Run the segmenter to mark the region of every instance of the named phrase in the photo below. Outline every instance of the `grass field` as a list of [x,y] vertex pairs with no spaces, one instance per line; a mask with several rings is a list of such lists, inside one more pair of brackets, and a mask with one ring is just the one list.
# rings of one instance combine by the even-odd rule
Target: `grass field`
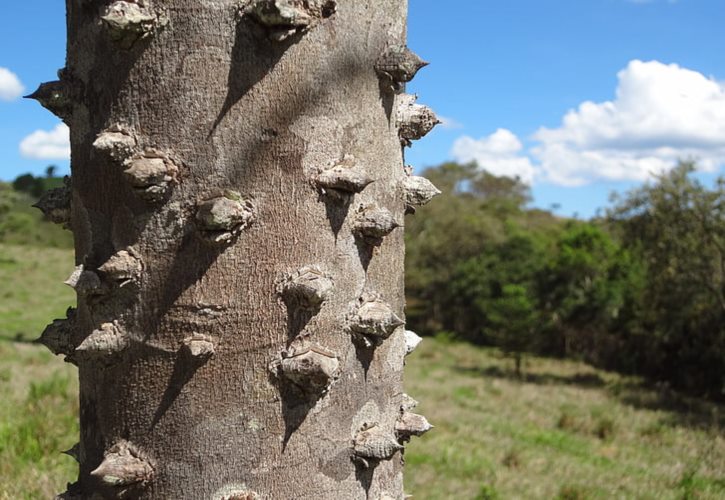
[[77,440],[77,393],[76,370],[51,354],[44,347],[30,343],[53,318],[63,317],[68,306],[75,302],[74,292],[62,283],[73,268],[73,256],[70,250],[4,245],[0,243],[0,401],[0,499],[46,499],[63,490],[67,482],[77,475],[77,466],[72,458],[58,452],[71,447]]
[[[416,499],[613,499],[725,499],[725,408],[698,400],[683,398],[663,388],[648,388],[638,380],[600,371],[579,363],[538,358],[528,359],[523,380],[513,376],[511,363],[494,350],[478,348],[441,338],[429,338],[407,359],[406,391],[421,402],[419,410],[437,427],[425,436],[412,441],[406,452],[406,486]],[[74,299],[72,291],[61,283],[73,266],[71,251],[0,245],[0,420],[0,499],[45,499],[62,490],[78,473],[73,459],[59,453],[77,441],[75,370],[28,340],[36,338],[50,320],[61,316]]]

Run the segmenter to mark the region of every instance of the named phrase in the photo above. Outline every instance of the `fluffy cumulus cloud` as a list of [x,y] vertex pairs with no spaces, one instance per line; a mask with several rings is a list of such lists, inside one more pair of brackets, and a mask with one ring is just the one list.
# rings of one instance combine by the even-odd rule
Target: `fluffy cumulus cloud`
[[31,159],[54,160],[68,160],[70,155],[69,128],[64,124],[59,124],[50,131],[40,130],[36,130],[24,138],[21,142],[19,147],[22,156]]
[[452,154],[457,161],[464,162],[476,161],[480,167],[496,175],[517,176],[529,184],[533,181],[535,170],[529,158],[522,155],[523,146],[520,140],[511,131],[504,129],[499,129],[491,135],[477,140],[467,136],[460,137],[454,144]]
[[[670,168],[680,159],[694,159],[702,170],[714,171],[725,163],[725,85],[694,71],[683,68],[675,64],[666,65],[656,61],[646,62],[634,60],[618,74],[619,83],[614,100],[599,103],[585,102],[567,113],[558,128],[540,128],[533,136],[534,146],[524,155],[520,149],[513,156],[510,150],[502,157],[506,160],[533,158],[534,178],[562,185],[580,185],[600,179],[615,180],[641,180]],[[484,138],[476,141],[463,136],[454,146],[453,155],[458,160],[478,159],[475,155],[479,148],[485,149],[491,138]],[[513,143],[519,141],[513,136],[508,139]],[[508,175],[520,175],[516,170]]]
[[11,101],[16,99],[21,96],[24,91],[24,88],[19,78],[13,72],[6,68],[0,66],[0,100]]

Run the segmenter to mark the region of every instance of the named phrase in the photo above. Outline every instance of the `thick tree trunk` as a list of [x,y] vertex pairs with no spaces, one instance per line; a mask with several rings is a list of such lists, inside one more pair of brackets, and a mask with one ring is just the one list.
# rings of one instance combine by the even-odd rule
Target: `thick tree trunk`
[[[78,291],[78,308],[46,329],[42,341],[79,366],[81,435],[77,453],[81,474],[65,498],[245,499],[402,498],[402,442],[428,429],[425,420],[408,411],[413,404],[402,389],[403,358],[416,339],[403,329],[403,212],[437,194],[432,185],[405,172],[400,145],[423,135],[436,123],[433,114],[398,91],[423,63],[404,47],[407,0],[116,1],[68,0],[68,59],[59,81],[43,85],[34,96],[71,125],[72,181],[69,223],[75,235],[77,269],[68,281]],[[57,218],[67,215],[54,200]]]

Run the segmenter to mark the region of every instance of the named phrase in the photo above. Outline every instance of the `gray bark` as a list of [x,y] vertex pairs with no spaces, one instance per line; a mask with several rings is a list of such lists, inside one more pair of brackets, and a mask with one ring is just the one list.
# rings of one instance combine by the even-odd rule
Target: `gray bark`
[[68,0],[68,59],[59,81],[43,85],[33,96],[71,125],[73,183],[69,184],[70,220],[63,218],[75,233],[76,267],[68,282],[78,293],[78,308],[48,327],[41,340],[79,367],[81,437],[75,452],[80,464],[80,477],[63,498],[313,499],[403,498],[401,443],[431,427],[413,413],[402,386],[403,360],[412,343],[404,328],[403,215],[411,204],[427,202],[438,190],[408,178],[400,147],[432,128],[430,109],[417,119],[401,89],[423,63],[404,48],[407,0],[263,1],[138,0],[125,2]]

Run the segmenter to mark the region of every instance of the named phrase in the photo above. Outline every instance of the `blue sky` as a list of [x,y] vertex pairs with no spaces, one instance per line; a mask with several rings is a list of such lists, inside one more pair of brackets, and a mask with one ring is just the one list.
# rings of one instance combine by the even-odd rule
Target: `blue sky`
[[[637,186],[653,172],[673,165],[677,158],[697,158],[705,171],[700,175],[706,182],[725,171],[725,37],[721,36],[725,15],[724,0],[469,0],[410,0],[409,46],[432,64],[422,70],[408,89],[445,118],[445,123],[407,151],[407,161],[418,169],[448,160],[468,161],[474,159],[496,174],[517,174],[533,183],[534,205],[545,208],[557,203],[561,214],[589,217],[606,204],[609,193]],[[52,80],[64,61],[65,41],[64,2],[57,0],[25,0],[21,2],[2,2],[0,21],[0,179],[9,180],[26,171],[40,174],[52,162],[68,173],[64,132],[57,119],[34,102],[16,98],[21,89],[28,94],[42,81]]]

